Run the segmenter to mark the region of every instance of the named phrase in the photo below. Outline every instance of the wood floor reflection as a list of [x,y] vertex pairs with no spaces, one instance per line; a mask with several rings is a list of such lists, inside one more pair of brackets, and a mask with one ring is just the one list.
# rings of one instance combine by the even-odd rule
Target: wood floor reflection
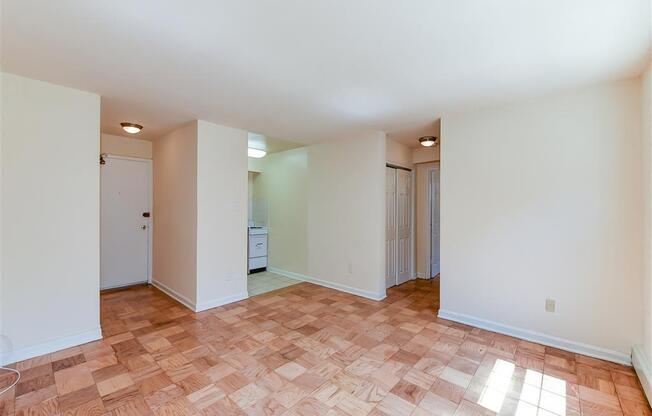
[[[439,279],[431,281],[415,280],[389,290],[386,300],[376,302],[304,282],[222,307],[196,314],[150,286],[101,294],[103,340],[15,364],[24,374],[19,384],[0,398],[0,415],[411,415],[627,415],[652,414],[632,368],[539,345],[437,318]],[[0,383],[9,383],[9,376],[2,377]]]

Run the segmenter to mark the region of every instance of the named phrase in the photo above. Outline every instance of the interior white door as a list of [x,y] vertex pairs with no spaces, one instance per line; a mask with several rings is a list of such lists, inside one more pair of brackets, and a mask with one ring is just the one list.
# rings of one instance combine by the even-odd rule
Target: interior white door
[[397,168],[396,173],[396,217],[397,239],[397,248],[396,252],[397,262],[397,285],[410,280],[411,250],[411,172]]
[[434,277],[440,273],[440,174],[439,165],[436,168],[430,171],[429,183],[430,187],[431,202],[430,206],[431,224],[431,252],[430,277]]
[[101,253],[100,272],[101,288],[106,289],[147,282],[149,265],[149,236],[150,218],[143,217],[143,213],[150,213],[151,161],[107,156],[105,165],[101,165],[101,210],[100,249]]
[[386,287],[390,287],[396,285],[396,243],[397,239],[396,224],[396,169],[386,167],[386,229],[385,233],[386,241]]

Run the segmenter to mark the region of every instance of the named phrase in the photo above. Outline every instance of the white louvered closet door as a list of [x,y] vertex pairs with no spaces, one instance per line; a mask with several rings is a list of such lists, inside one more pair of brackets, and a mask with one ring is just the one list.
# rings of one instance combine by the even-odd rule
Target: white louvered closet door
[[412,189],[412,176],[410,171],[387,167],[386,174],[386,288],[405,282],[411,278],[411,230],[412,220],[411,211]]
[[396,169],[396,217],[397,239],[396,260],[397,268],[397,285],[410,280],[411,250],[411,172],[403,170]]
[[396,249],[397,245],[396,218],[396,169],[386,167],[386,233],[385,231],[386,242],[385,246],[386,250],[386,287],[390,287],[396,285]]

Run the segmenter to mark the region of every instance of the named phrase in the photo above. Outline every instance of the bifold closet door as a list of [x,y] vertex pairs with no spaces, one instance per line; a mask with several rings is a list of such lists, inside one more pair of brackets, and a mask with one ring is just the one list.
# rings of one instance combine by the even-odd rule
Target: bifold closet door
[[412,177],[410,171],[387,167],[386,172],[386,288],[405,282],[411,278],[411,221]]
[[430,171],[430,186],[431,202],[430,206],[431,210],[431,268],[430,277],[434,277],[440,273],[440,174],[439,165],[436,168]]
[[386,238],[386,287],[390,287],[396,285],[396,276],[397,272],[396,261],[396,243],[397,239],[396,220],[396,169],[386,167],[386,230],[385,234]]
[[411,247],[411,172],[404,170],[396,169],[396,217],[397,239],[396,261],[397,273],[397,284],[404,283],[410,279]]

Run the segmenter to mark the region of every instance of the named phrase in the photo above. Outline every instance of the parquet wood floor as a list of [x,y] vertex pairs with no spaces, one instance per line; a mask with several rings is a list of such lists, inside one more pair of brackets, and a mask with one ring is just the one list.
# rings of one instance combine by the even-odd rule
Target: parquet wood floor
[[[376,302],[306,283],[302,283],[219,308],[196,314],[149,286],[101,294],[101,317],[105,339],[14,364],[24,374],[19,384],[0,398],[0,415],[281,415],[294,416],[319,415],[457,415],[462,416],[517,415],[521,416],[612,415],[652,415],[633,369],[439,319],[438,281],[417,280],[389,290],[385,301]],[[11,375],[0,377],[0,385],[8,385]]]

